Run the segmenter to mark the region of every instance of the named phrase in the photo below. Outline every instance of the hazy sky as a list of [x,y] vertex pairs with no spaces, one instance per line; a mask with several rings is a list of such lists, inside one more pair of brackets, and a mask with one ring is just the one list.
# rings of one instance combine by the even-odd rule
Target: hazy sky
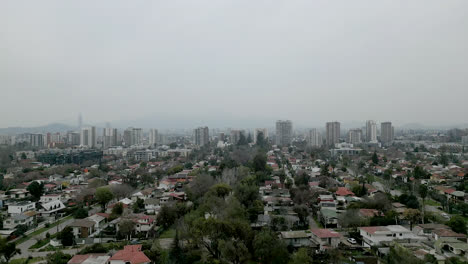
[[86,123],[111,122],[152,119],[155,127],[172,119],[171,123],[204,124],[212,127],[229,123],[240,124],[257,121],[273,125],[276,119],[291,119],[295,124],[316,126],[328,120],[357,121],[372,119],[400,124],[412,122],[439,124],[468,122],[468,0],[459,0],[317,1],[273,1],[239,0],[183,1],[171,0],[119,1],[115,0],[83,1],[35,1],[5,0],[0,2],[0,127],[41,125],[53,122],[76,123],[80,111]]

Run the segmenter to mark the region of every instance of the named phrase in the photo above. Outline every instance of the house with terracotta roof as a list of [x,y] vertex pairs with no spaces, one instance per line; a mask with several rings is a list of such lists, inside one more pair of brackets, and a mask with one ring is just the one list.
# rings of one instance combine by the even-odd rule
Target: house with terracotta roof
[[345,187],[338,187],[337,191],[334,193],[338,196],[355,196],[355,194],[347,188]]
[[342,237],[340,234],[332,229],[326,229],[318,228],[316,229],[311,229],[311,237],[312,241],[319,245],[320,245],[320,249],[323,250],[329,248],[334,248],[338,247]]
[[124,247],[124,249],[119,251],[110,258],[109,261],[110,264],[150,264],[151,260],[142,252],[142,245],[128,245]]

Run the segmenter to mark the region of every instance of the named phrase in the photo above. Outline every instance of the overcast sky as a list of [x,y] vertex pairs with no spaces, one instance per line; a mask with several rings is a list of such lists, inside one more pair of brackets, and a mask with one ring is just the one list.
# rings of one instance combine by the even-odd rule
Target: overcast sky
[[117,122],[152,119],[155,127],[166,122],[216,126],[254,122],[272,124],[277,119],[291,119],[296,125],[315,126],[328,120],[361,121],[372,119],[403,124],[413,122],[432,124],[468,123],[468,0],[457,0],[319,1],[265,1],[247,0],[175,1],[127,1],[108,0],[92,1],[34,1],[6,0],[0,2],[0,127],[15,126],[33,126],[56,122],[76,123],[81,111],[85,123]]

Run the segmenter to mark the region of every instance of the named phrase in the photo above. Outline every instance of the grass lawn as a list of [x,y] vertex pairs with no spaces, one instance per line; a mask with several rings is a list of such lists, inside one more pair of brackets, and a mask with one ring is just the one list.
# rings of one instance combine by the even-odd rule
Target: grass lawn
[[[21,264],[26,263],[27,258],[19,258],[21,259],[16,259],[10,260],[9,264]],[[36,263],[44,259],[45,258],[39,257],[34,258],[30,259],[27,263],[29,264],[34,263]]]
[[35,236],[53,228],[62,223],[72,218],[72,216],[70,215],[59,221],[53,223],[48,226],[50,227],[45,227],[37,230],[26,236],[22,237],[16,241],[14,242],[18,245],[25,242],[26,241]]
[[56,233],[52,235],[51,235],[49,239],[47,238],[46,238],[42,240],[40,240],[30,247],[29,249],[37,249],[42,247],[49,243],[51,239],[55,239],[53,238],[57,237],[57,233]]
[[438,202],[434,200],[430,199],[427,200],[426,199],[424,203],[427,205],[434,206],[440,206],[442,205]]
[[159,238],[174,238],[176,234],[176,230],[173,228],[169,228],[171,229],[166,230],[161,234]]

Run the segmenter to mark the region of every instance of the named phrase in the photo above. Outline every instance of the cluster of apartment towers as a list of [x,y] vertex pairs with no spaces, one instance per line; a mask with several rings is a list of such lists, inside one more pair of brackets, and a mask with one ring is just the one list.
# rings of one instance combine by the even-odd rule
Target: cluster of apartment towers
[[[345,140],[346,142],[351,144],[370,143],[378,143],[387,144],[393,141],[394,137],[394,128],[391,122],[381,122],[380,137],[378,138],[377,122],[371,120],[367,120],[365,128],[359,128],[351,129],[347,132]],[[308,131],[305,138],[310,146],[315,147],[321,147],[324,143],[328,146],[332,146],[341,141],[341,135],[340,122],[327,122],[326,125],[323,139],[321,134],[317,128],[311,129]],[[276,145],[282,146],[286,146],[291,144],[294,138],[292,121],[288,120],[278,120],[276,123],[276,133],[274,136],[274,141]],[[196,145],[203,146],[209,142],[209,131],[208,127],[199,127],[194,130],[194,142]],[[230,143],[237,143],[241,134],[246,132],[243,130],[230,130]],[[262,133],[265,139],[269,137],[268,132],[266,128],[258,128],[254,130],[254,135],[253,140],[256,141],[258,135]],[[220,141],[225,141],[225,133],[220,133],[219,138]]]

